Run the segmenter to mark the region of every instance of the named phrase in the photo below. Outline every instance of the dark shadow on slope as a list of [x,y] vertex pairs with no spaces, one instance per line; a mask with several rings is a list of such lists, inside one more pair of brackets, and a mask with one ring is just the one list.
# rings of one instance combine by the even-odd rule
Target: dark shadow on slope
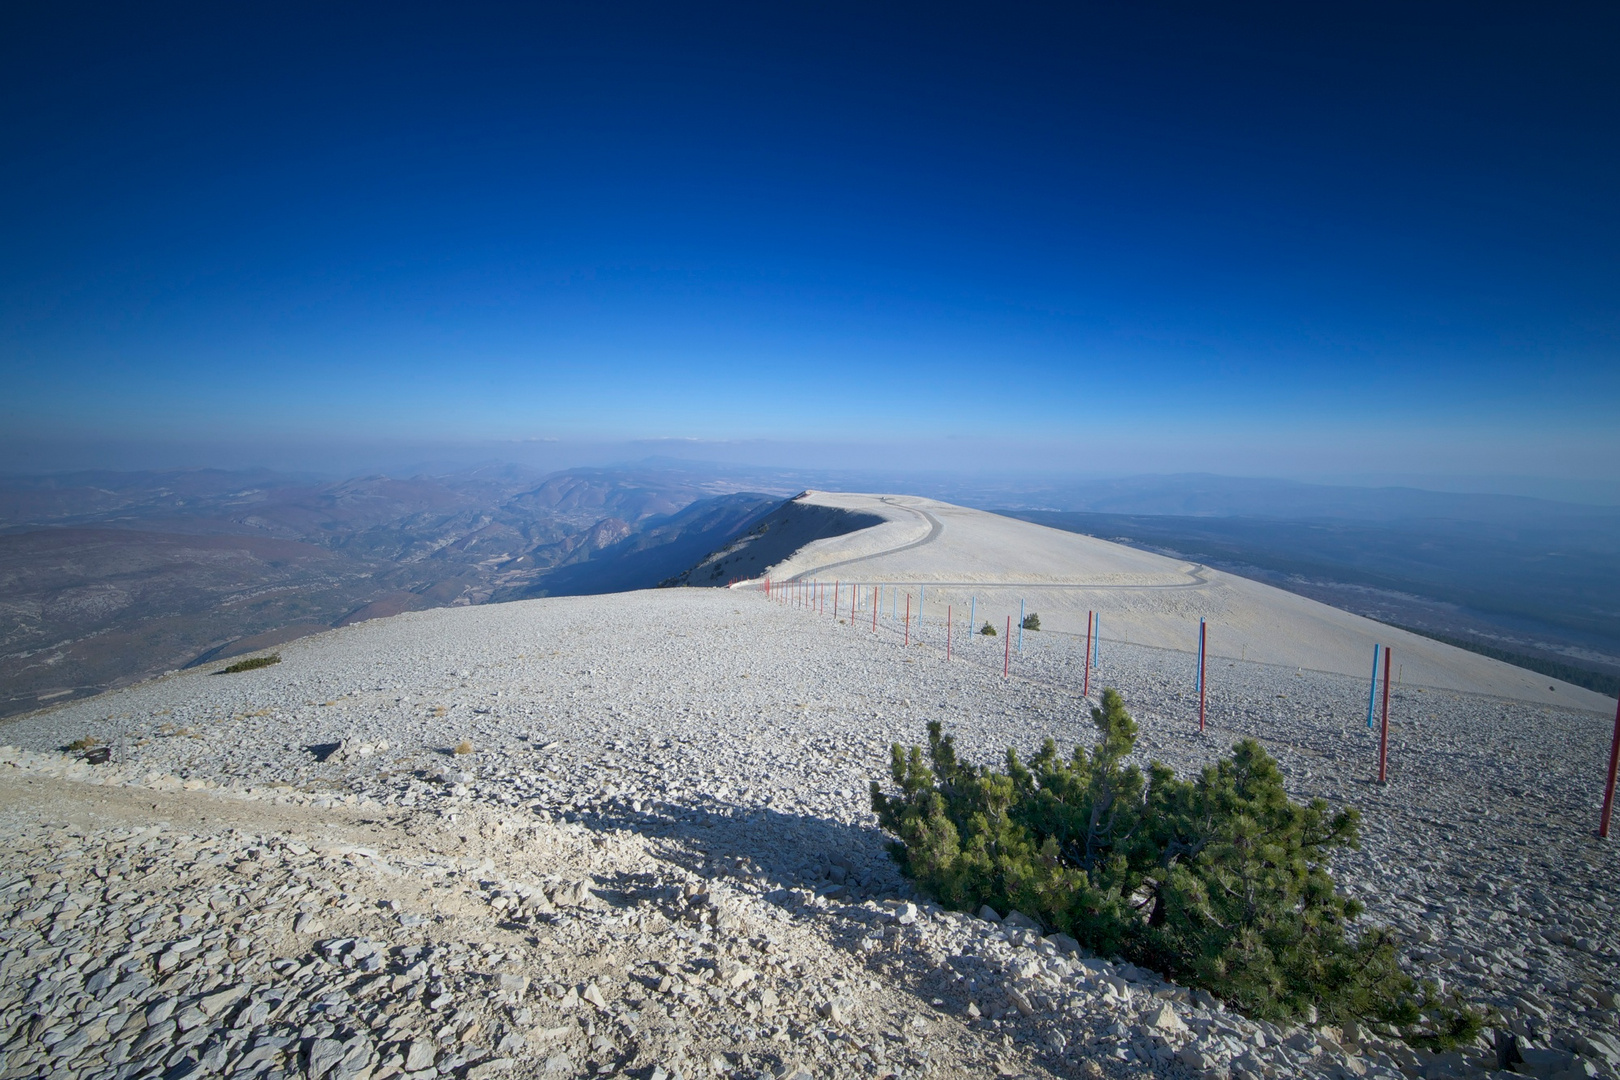
[[706,554],[744,534],[779,504],[774,497],[749,492],[701,500],[675,513],[643,523],[633,535],[593,553],[588,559],[557,568],[523,591],[499,599],[598,594],[652,588],[703,558]]
[[564,817],[594,831],[627,830],[648,836],[676,841],[684,849],[668,853],[669,860],[702,877],[733,876],[755,881],[764,891],[799,890],[850,903],[912,894],[889,852],[890,837],[875,825],[853,825],[810,815],[786,813],[761,806],[743,806],[709,799],[698,803],[643,803],[641,810],[617,800],[564,813]]
[[[915,1015],[927,1018],[951,1016],[985,1039],[1013,1033],[1014,1028],[990,1028],[968,1019],[970,1000],[995,1015],[1012,1017],[1030,1037],[1040,1029],[1021,1020],[995,987],[1004,981],[1000,969],[968,949],[941,964],[912,929],[896,922],[892,909],[871,910],[863,902],[917,898],[888,853],[889,836],[873,825],[848,824],[824,818],[709,800],[695,804],[643,803],[642,809],[614,800],[569,813],[566,817],[594,831],[629,830],[654,839],[660,859],[686,869],[707,882],[722,883],[742,893],[757,892],[796,919],[814,918],[819,938],[853,965],[913,998]],[[626,873],[594,878],[593,893],[606,904],[627,909],[646,901],[655,904],[673,921],[691,922],[715,916],[724,908],[708,909],[705,896],[686,898],[660,880],[644,874]],[[918,1057],[916,1045],[890,1042],[886,1049],[909,1069],[922,1068],[927,1056]],[[1054,1075],[1055,1058],[1044,1049],[1022,1063],[1024,1075]],[[801,861],[800,855],[821,872],[808,877],[783,870],[784,863]],[[859,865],[858,881],[844,884],[834,880],[843,863]],[[1066,1024],[1053,1004],[1043,1012],[1042,1027]],[[521,933],[527,927],[515,922],[508,927]],[[744,924],[751,937],[758,929]]]
[[801,502],[807,493],[801,493],[759,520],[739,539],[717,549],[682,573],[660,583],[666,586],[697,586],[724,587],[733,581],[756,578],[767,568],[783,561],[811,542],[843,535],[882,524],[884,519],[876,515]]

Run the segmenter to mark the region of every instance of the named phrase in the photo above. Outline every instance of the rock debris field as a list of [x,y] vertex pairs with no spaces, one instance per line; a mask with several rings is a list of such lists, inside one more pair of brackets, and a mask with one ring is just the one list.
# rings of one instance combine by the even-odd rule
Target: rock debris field
[[[0,801],[8,841],[0,859],[0,1075],[123,1080],[212,1076],[360,1080],[618,1075],[642,1078],[902,1076],[1227,1077],[1484,1076],[1496,1065],[1484,1046],[1439,1056],[1413,1050],[1380,1032],[1257,1024],[1129,964],[1091,955],[1005,911],[998,920],[941,910],[908,891],[868,808],[867,783],[886,778],[888,744],[923,742],[927,720],[942,720],[971,760],[999,761],[1005,747],[1093,740],[1076,639],[1031,631],[1004,681],[1001,640],[959,638],[947,663],[941,626],[914,628],[911,642],[743,591],[676,589],[421,612],[349,627],[283,646],[279,665],[225,676],[198,669],[19,719],[1,730]],[[1208,672],[1210,731],[1198,736],[1189,654],[1109,642],[1091,688],[1118,687],[1143,729],[1137,756],[1193,770],[1253,734],[1279,759],[1294,793],[1362,809],[1365,846],[1336,867],[1342,884],[1403,935],[1413,968],[1496,1008],[1526,1049],[1521,1074],[1620,1076],[1613,850],[1592,838],[1609,723],[1592,713],[1402,685],[1393,692],[1390,785],[1379,789],[1363,679],[1224,659]],[[110,762],[90,766],[58,748],[87,737],[110,748]]]

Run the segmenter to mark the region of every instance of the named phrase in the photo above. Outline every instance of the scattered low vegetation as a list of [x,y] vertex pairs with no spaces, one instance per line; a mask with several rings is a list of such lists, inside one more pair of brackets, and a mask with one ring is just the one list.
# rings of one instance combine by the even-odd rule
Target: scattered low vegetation
[[220,670],[217,674],[228,674],[244,672],[270,666],[282,662],[278,653],[265,656],[255,657],[236,662]]
[[101,739],[87,736],[74,740],[62,748],[65,752],[83,752],[92,750],[101,745]]
[[470,741],[464,739],[453,748],[454,755],[467,755],[473,753],[474,748]]
[[1021,625],[1023,629],[1027,630],[1036,631],[1040,631],[1040,619],[1037,613],[1030,613],[1023,618]]
[[984,636],[998,636],[998,632],[992,623],[986,620],[977,633]]
[[872,803],[884,827],[900,838],[893,851],[906,873],[944,904],[960,910],[1019,910],[1102,955],[1122,955],[1189,986],[1202,987],[1253,1017],[1392,1024],[1411,1042],[1439,1048],[1470,1042],[1482,1028],[1484,1016],[1401,971],[1393,934],[1383,927],[1355,925],[1363,907],[1339,893],[1325,866],[1334,849],[1359,846],[1357,810],[1331,811],[1322,799],[1301,805],[1288,798],[1278,766],[1255,740],[1246,739],[1194,779],[1182,779],[1157,761],[1146,772],[1126,763],[1138,732],[1118,693],[1109,688],[1091,715],[1099,733],[1095,745],[1062,758],[1050,738],[1026,764],[1009,747],[1004,771],[963,763],[938,721],[928,724],[929,748],[892,746],[891,774],[900,791],[890,796],[874,781]]

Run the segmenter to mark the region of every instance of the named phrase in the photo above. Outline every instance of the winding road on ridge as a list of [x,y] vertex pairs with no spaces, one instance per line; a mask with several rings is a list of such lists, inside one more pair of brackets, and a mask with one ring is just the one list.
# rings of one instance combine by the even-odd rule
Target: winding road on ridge
[[[1163,590],[1200,588],[1208,585],[1209,567],[1193,563],[1193,569],[1187,572],[1191,580],[1184,582],[1153,584],[1124,584],[1052,581],[1000,583],[985,581],[918,580],[915,584],[942,587],[988,589],[1130,590]],[[929,523],[929,533],[920,539],[868,554],[820,565],[783,579],[784,583],[802,583],[833,570],[923,547],[936,541],[945,531],[944,523],[929,512],[894,501],[891,497],[885,496],[880,500],[887,505],[921,517]],[[909,584],[905,582],[884,581],[883,584]],[[851,581],[851,585],[869,584]]]

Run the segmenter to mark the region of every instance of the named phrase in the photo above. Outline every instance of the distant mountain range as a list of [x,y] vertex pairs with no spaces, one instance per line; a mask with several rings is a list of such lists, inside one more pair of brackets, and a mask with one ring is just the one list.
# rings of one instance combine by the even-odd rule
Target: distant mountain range
[[[1620,676],[1620,509],[1497,495],[1462,495],[1403,488],[1356,488],[1192,474],[1097,480],[909,475],[738,467],[656,459],[628,465],[547,473],[508,464],[405,477],[375,475],[337,480],[259,471],[95,472],[0,478],[0,716],[83,696],[167,670],[242,654],[335,626],[429,607],[648,588],[669,580],[722,586],[729,571],[685,574],[760,525],[784,498],[802,490],[905,491],[1198,560],[1369,616],[1489,650]],[[770,543],[748,549],[763,559]]]
[[333,482],[261,472],[84,473],[0,480],[0,716],[93,693],[168,669],[233,656],[334,626],[430,607],[652,587],[739,536],[791,491],[750,492],[726,476],[667,468],[581,469],[545,476],[508,465],[428,477],[369,476]]

